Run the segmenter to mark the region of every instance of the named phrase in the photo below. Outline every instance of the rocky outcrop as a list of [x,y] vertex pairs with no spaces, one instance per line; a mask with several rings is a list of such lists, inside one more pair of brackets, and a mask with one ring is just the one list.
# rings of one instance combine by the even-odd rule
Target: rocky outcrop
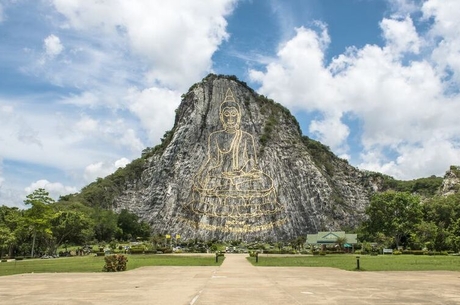
[[162,145],[146,151],[144,156],[146,160],[142,175],[130,183],[122,195],[115,198],[116,209],[129,209],[148,221],[156,233],[169,234],[180,234],[182,238],[219,239],[223,240],[286,239],[320,231],[354,227],[362,220],[373,186],[367,174],[351,166],[344,160],[337,158],[320,143],[302,136],[298,123],[288,110],[271,100],[256,93],[245,84],[232,77],[209,75],[185,94],[177,111],[173,129],[165,135]]
[[446,196],[454,194],[459,192],[460,188],[460,166],[451,166],[444,176],[442,184],[440,188],[440,192],[442,196]]

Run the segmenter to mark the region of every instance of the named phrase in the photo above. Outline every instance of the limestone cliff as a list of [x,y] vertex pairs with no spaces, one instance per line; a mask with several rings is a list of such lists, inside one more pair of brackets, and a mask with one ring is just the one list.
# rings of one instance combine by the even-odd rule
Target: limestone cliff
[[125,208],[136,213],[149,222],[156,233],[171,234],[180,234],[182,238],[237,240],[292,238],[314,232],[355,226],[363,219],[364,211],[374,187],[368,173],[362,172],[335,156],[323,145],[306,137],[302,137],[298,123],[288,110],[271,100],[256,93],[244,83],[240,82],[234,77],[210,75],[192,87],[184,96],[177,111],[173,129],[166,134],[162,144],[144,152],[142,174],[128,182],[122,194],[115,196],[114,207],[118,210]]
[[440,188],[440,194],[443,196],[447,196],[453,194],[458,193],[460,189],[460,166],[456,166],[452,165],[449,170],[445,173],[442,184]]

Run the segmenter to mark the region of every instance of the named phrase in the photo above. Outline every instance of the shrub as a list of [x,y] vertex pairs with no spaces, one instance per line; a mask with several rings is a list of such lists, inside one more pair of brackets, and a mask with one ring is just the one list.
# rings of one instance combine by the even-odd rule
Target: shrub
[[17,261],[22,260],[25,258],[21,256],[19,256],[14,258],[16,259],[14,260],[19,260]]
[[112,272],[125,271],[127,267],[127,263],[128,261],[127,257],[121,254],[114,254],[116,255],[111,255],[105,256],[105,264],[103,268],[103,271],[108,272]]
[[7,259],[1,259],[1,262],[7,262]]
[[425,254],[424,253],[424,251],[422,250],[403,250],[402,253],[403,254],[421,255]]
[[173,249],[169,247],[162,247],[157,249],[157,253],[161,252],[162,253],[172,253],[173,251]]
[[402,253],[402,252],[398,250],[394,250],[393,253],[393,255],[401,255]]
[[98,252],[97,251],[96,256],[105,256],[105,252]]
[[142,254],[144,253],[144,249],[136,248],[131,248],[129,252],[131,254]]

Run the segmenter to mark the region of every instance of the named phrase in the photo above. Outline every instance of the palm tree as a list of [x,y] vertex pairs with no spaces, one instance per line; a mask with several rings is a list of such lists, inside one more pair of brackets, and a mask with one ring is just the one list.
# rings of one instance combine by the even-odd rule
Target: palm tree
[[347,238],[344,236],[342,237],[337,237],[336,241],[335,242],[335,243],[339,248],[341,252],[343,249],[344,244],[347,242]]

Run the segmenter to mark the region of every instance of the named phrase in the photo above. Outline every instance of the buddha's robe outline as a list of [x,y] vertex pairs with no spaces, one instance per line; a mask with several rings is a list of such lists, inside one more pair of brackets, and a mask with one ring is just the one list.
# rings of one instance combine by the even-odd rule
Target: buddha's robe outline
[[207,195],[224,196],[252,196],[256,194],[262,195],[264,193],[270,191],[273,187],[272,179],[258,169],[257,158],[253,136],[239,129],[232,133],[222,130],[212,133],[208,138],[208,159],[202,168],[195,177],[195,182],[194,189]]
[[187,204],[189,209],[195,214],[205,216],[209,218],[222,217],[241,220],[280,212],[281,207],[277,200],[276,192],[272,178],[259,169],[254,139],[252,135],[240,129],[241,117],[241,111],[238,103],[234,100],[232,92],[228,89],[225,99],[221,104],[219,114],[223,129],[213,132],[208,136],[207,159],[193,179],[191,200]]

